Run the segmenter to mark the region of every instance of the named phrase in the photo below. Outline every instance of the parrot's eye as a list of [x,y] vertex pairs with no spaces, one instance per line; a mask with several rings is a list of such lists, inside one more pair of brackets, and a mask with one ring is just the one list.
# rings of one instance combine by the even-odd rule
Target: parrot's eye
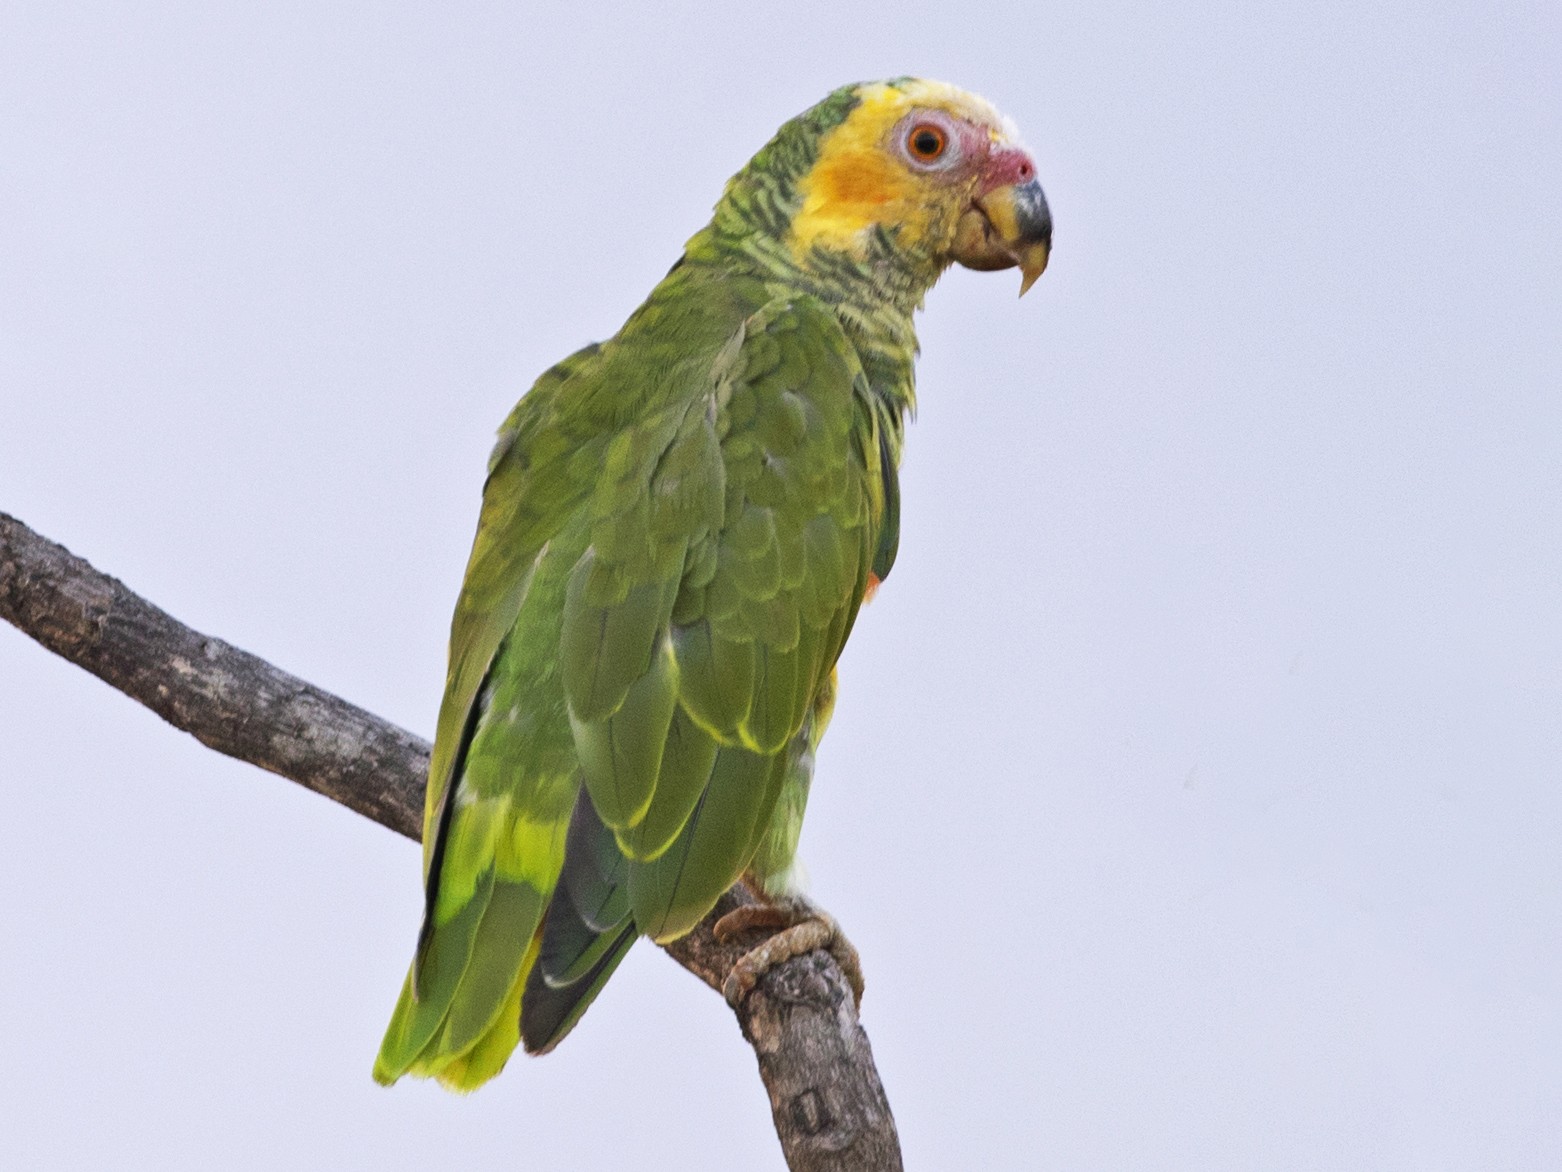
[[913,128],[907,138],[907,148],[912,158],[922,162],[932,162],[938,160],[945,152],[948,140],[944,131],[936,126],[924,123]]

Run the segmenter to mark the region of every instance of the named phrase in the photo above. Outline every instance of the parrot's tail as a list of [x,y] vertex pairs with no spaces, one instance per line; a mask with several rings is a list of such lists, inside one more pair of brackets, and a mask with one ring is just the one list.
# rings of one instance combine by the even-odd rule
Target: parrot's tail
[[519,1000],[527,973],[534,967],[540,944],[538,928],[544,896],[528,884],[494,880],[490,871],[471,901],[455,917],[435,929],[407,977],[374,1066],[375,1080],[388,1086],[404,1074],[435,1078],[452,1090],[470,1091],[499,1073],[518,1043]]
[[[496,1075],[522,1040],[530,1053],[547,1052],[567,1034],[614,971],[637,936],[623,885],[628,866],[582,790],[567,824],[548,845],[534,839],[535,855],[551,854],[554,862],[526,877],[507,875],[499,865],[487,867],[455,913],[441,920],[431,907],[431,927],[408,975],[374,1067],[374,1078],[386,1086],[405,1074],[436,1078],[449,1089],[469,1092]],[[483,817],[480,804],[460,810],[457,819]],[[490,811],[507,820],[509,810]]]

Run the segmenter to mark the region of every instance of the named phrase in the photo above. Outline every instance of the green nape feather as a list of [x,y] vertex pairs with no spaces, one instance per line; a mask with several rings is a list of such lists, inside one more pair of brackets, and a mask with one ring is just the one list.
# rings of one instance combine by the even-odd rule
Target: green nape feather
[[747,869],[781,884],[791,865],[813,758],[833,694],[833,670],[869,582],[893,557],[901,413],[910,401],[911,307],[863,304],[846,314],[848,271],[805,272],[774,236],[821,138],[852,109],[846,90],[788,126],[731,185],[715,219],[615,339],[584,350],[545,374],[509,417],[491,463],[479,526],[452,628],[449,677],[438,725],[425,815],[427,911],[420,945],[373,1071],[386,1084],[409,1072],[469,1091],[499,1072],[517,1045],[545,1053],[570,1031],[640,934],[664,941],[688,931]]

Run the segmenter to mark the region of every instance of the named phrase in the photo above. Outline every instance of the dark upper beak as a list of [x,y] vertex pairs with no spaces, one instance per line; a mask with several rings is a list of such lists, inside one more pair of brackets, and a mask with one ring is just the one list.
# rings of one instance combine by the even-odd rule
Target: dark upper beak
[[1023,274],[1021,292],[1022,297],[1045,269],[1050,253],[1052,230],[1050,210],[1039,182],[1032,177],[1024,182],[1003,184],[980,195],[959,223],[952,257],[967,268],[986,270],[1020,267]]

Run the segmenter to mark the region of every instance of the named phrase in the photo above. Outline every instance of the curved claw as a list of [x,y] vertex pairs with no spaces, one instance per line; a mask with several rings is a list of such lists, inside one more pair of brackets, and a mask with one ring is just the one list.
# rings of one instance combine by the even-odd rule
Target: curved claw
[[783,902],[747,905],[725,915],[712,928],[717,940],[727,942],[746,932],[763,929],[774,932],[769,938],[747,952],[734,963],[723,985],[723,996],[735,1010],[767,971],[790,960],[816,950],[827,950],[836,960],[853,992],[854,1009],[859,1008],[864,990],[864,982],[859,954],[842,932],[834,918],[803,900],[795,899]]

